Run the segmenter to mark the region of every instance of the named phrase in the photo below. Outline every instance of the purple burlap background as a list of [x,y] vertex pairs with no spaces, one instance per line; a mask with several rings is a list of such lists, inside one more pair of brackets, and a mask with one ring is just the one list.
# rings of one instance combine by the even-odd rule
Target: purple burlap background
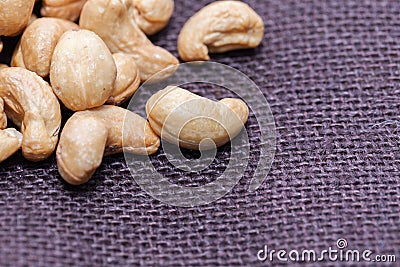
[[[400,114],[400,1],[333,0],[329,1],[246,0],[263,17],[266,27],[265,38],[261,46],[253,50],[233,52],[212,56],[212,60],[229,65],[245,73],[261,88],[269,103],[275,118],[277,133],[277,148],[275,160],[265,183],[254,193],[247,192],[248,176],[223,198],[209,205],[192,208],[178,208],[161,203],[145,193],[135,182],[125,164],[123,155],[107,157],[90,182],[82,187],[68,186],[58,175],[54,156],[42,163],[26,162],[19,153],[0,165],[0,266],[124,266],[133,265],[168,266],[267,266],[257,260],[257,251],[268,245],[270,249],[309,249],[320,250],[335,246],[338,238],[345,238],[352,249],[370,249],[376,254],[395,254],[400,257],[400,164],[399,142]],[[151,39],[177,56],[176,42],[178,33],[187,19],[210,1],[192,1],[176,0],[175,13],[167,28]],[[219,161],[198,177],[185,176],[166,163],[163,151],[152,157],[162,175],[178,183],[203,183],[224,170],[229,147],[220,149]],[[253,148],[252,158],[257,159],[257,137],[260,133],[255,120],[251,118],[247,126]],[[213,98],[224,98],[224,93],[199,88],[197,93]],[[326,266],[332,265],[343,266],[343,263],[325,262]],[[15,39],[6,38],[6,44],[14,43]],[[7,50],[0,60],[6,61]]]

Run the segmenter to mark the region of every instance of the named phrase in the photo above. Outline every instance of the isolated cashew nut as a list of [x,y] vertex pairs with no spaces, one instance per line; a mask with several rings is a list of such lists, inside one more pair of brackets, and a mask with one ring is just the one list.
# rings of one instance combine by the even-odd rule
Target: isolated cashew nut
[[140,83],[140,73],[133,56],[129,54],[120,53],[116,53],[112,55],[117,68],[117,76],[115,81],[114,88],[110,97],[106,103],[113,105],[118,105],[126,101],[129,97],[133,95],[139,87]]
[[101,38],[91,31],[85,30],[71,30],[64,33],[60,39],[54,51],[52,58],[50,72],[50,80],[54,92],[67,108],[75,111],[80,110],[85,110],[103,105],[110,97],[114,89],[114,83],[117,76],[117,68],[114,62],[113,56]]
[[72,21],[75,21],[79,17],[81,10],[83,6],[87,0],[42,0],[42,7],[40,12],[43,17],[53,17],[60,18]]
[[17,35],[25,28],[28,23],[32,13],[35,1],[36,0],[0,0],[0,36],[4,35],[5,36],[13,36]]
[[154,46],[146,36],[140,29],[130,14],[129,9],[132,8],[132,0],[89,0],[84,6],[81,13],[80,22],[81,27],[95,32],[101,37],[110,49],[113,54],[119,52],[132,54],[139,68],[142,82],[148,79],[153,75],[169,67],[178,65],[178,60],[166,50],[158,46]]
[[[229,141],[239,133],[248,119],[249,110],[246,104],[240,99],[226,98],[218,102],[201,97],[181,88],[174,86],[169,86],[155,94],[149,99],[146,105],[146,112],[152,129],[162,138],[169,142],[185,148],[199,150],[205,150],[214,148],[214,144],[218,147],[223,145]],[[200,144],[207,139],[211,139],[214,143],[208,142]]]
[[0,96],[4,101],[4,105],[7,116],[20,128],[23,135],[22,144],[22,152],[25,158],[32,161],[38,161],[43,160],[50,156],[54,150],[58,140],[58,135],[61,122],[61,115],[59,103],[51,88],[48,83],[35,73],[22,68],[12,67],[0,69]]
[[203,8],[187,21],[180,33],[178,39],[178,49],[180,57],[185,61],[208,60],[210,59],[208,52],[215,53],[220,53],[232,50],[241,49],[254,48],[260,44],[264,35],[264,25],[260,16],[251,8],[245,3],[238,1],[216,1]]
[[66,182],[75,185],[83,184],[88,181],[101,163],[103,156],[118,153],[123,151],[141,155],[152,154],[157,151],[161,141],[151,129],[148,123],[145,119],[134,113],[119,107],[106,105],[94,109],[77,112],[68,120],[61,134],[60,141],[57,150],[57,161],[59,172]]
[[133,3],[133,8],[130,9],[137,24],[144,33],[148,35],[152,35],[156,33],[165,27],[169,21],[173,13],[174,9],[174,0],[131,0]]
[[51,60],[56,46],[60,38],[63,34],[65,32],[72,29],[79,29],[78,25],[66,20],[55,18],[39,18],[31,23],[24,32],[21,39],[21,47],[19,48],[22,54],[22,59],[18,59],[18,54],[14,54],[18,63],[12,65],[21,66],[23,64],[27,69],[37,73],[40,77],[45,77],[49,76]]

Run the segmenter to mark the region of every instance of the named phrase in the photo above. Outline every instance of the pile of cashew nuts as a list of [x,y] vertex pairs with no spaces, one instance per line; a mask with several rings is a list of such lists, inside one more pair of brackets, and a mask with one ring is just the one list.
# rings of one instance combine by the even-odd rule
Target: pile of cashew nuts
[[[66,182],[77,185],[87,182],[100,165],[104,156],[124,151],[140,155],[149,155],[157,152],[160,145],[160,137],[185,148],[197,150],[224,145],[241,131],[249,117],[249,109],[241,99],[229,98],[213,101],[175,86],[169,86],[151,96],[146,105],[148,120],[130,111],[117,106],[130,99],[142,83],[161,71],[178,65],[180,60],[163,48],[155,45],[146,37],[156,33],[167,25],[174,11],[174,0],[43,0],[39,18],[32,14],[36,0],[1,0],[0,5],[0,36],[20,36],[20,41],[16,46],[9,66],[0,63],[0,163],[20,149],[26,159],[34,162],[44,160],[53,154],[55,150],[59,173]],[[220,53],[232,50],[254,48],[260,44],[264,36],[264,22],[246,3],[238,1],[215,1],[197,12],[184,24],[177,41],[179,56],[182,61],[206,61],[210,59],[209,53]],[[60,102],[68,109],[75,112],[61,129],[61,115]],[[200,145],[204,139],[212,139],[214,146]],[[7,127],[7,120],[11,121],[19,130]],[[4,45],[0,39],[0,53]]]

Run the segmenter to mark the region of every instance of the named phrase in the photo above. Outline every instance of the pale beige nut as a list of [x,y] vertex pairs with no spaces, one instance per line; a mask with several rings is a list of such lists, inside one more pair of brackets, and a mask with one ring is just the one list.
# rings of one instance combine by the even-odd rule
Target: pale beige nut
[[[55,18],[39,18],[27,27],[22,36],[21,41],[21,45],[22,61],[24,65],[27,69],[35,72],[42,77],[46,77],[49,75],[52,56],[55,48],[61,36],[67,31],[73,29],[78,29],[78,25],[66,20]],[[20,62],[15,65],[21,66]],[[20,55],[14,55],[14,57],[18,57]]]
[[114,83],[117,76],[117,69],[112,54],[99,36],[92,32],[87,30],[71,30],[64,33],[60,39],[54,51],[52,58],[50,74],[50,79],[52,87],[56,95],[63,103],[68,108],[75,111],[97,107],[103,105],[110,97],[114,88]]
[[216,1],[203,8],[187,21],[180,33],[178,39],[178,51],[182,60],[187,61],[201,61],[210,59],[208,53],[220,53],[232,50],[254,48],[260,44],[264,35],[264,24],[262,19],[253,9],[243,2],[237,1]]
[[4,108],[4,102],[2,98],[0,98],[0,130],[2,130],[6,128],[7,126],[7,118]]
[[4,64],[0,64],[0,69],[6,68],[10,67],[8,65]]
[[140,29],[130,14],[129,9],[132,8],[132,1],[126,0],[89,0],[84,6],[81,13],[80,22],[80,27],[94,31],[101,37],[113,53],[119,52],[132,54],[139,68],[141,77],[141,81],[145,81],[155,74],[167,68],[173,69],[179,63],[177,59],[166,50],[160,47],[153,45],[144,33]]
[[42,4],[41,13],[42,17],[53,17],[60,18],[68,20],[73,21],[77,20],[79,16],[83,6],[87,0],[43,0]]
[[[26,68],[26,67],[23,61],[23,57],[21,49],[21,40],[19,40],[13,52],[10,65],[12,66],[10,67],[19,67]],[[32,14],[28,24],[29,25],[37,19],[36,15]]]
[[13,52],[10,65],[12,66],[10,67],[17,67],[26,68],[25,63],[24,65],[23,57],[21,49],[21,41],[19,41],[16,46]]
[[129,54],[119,53],[114,53],[113,56],[117,69],[117,75],[112,93],[112,94],[106,103],[113,105],[118,105],[126,101],[130,97],[134,94],[139,87],[140,83],[140,73],[133,56]]
[[160,144],[158,136],[154,133],[146,120],[133,112],[114,106],[105,105],[94,109],[77,112],[68,120],[62,132],[56,154],[58,167],[60,173],[64,180],[71,184],[76,185],[82,184],[88,181],[101,163],[103,156],[123,152],[132,153],[142,155],[152,154],[156,152]]
[[21,148],[22,142],[22,134],[15,129],[13,128],[9,128],[4,130],[0,130],[0,162],[2,162],[8,158]]
[[143,32],[148,35],[152,35],[158,32],[165,27],[168,23],[173,13],[174,9],[174,0],[130,0],[133,2],[133,6],[130,10],[133,14],[135,21]]
[[39,18],[33,13],[30,18],[28,24],[29,25],[37,19]]
[[221,146],[228,142],[240,132],[247,120],[249,115],[249,110],[246,104],[242,100],[238,99],[227,98],[217,102],[201,97],[181,88],[174,86],[170,86],[153,95],[148,101],[146,105],[146,112],[152,129],[160,136],[169,142],[185,148],[199,150],[206,150]]
[[0,0],[0,36],[4,35],[5,36],[13,36],[17,35],[24,30],[28,23],[32,13],[35,0]]
[[0,96],[4,101],[4,105],[7,116],[12,121],[20,128],[23,135],[22,146],[22,152],[24,157],[32,161],[38,161],[43,160],[50,156],[56,147],[61,120],[60,106],[57,99],[48,83],[35,73],[23,68],[11,67],[0,70]]

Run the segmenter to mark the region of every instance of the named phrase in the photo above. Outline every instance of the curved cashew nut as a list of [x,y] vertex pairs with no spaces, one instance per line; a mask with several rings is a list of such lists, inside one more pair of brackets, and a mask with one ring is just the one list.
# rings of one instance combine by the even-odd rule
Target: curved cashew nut
[[152,129],[161,137],[171,143],[178,144],[182,147],[196,150],[200,149],[204,150],[214,148],[214,144],[208,143],[200,144],[207,139],[211,139],[217,147],[222,146],[239,133],[248,119],[249,111],[248,107],[242,100],[238,99],[227,98],[217,102],[201,97],[181,88],[174,86],[169,86],[155,94],[149,99],[146,105],[146,112]]
[[117,76],[117,69],[111,53],[101,38],[91,31],[85,30],[70,30],[63,34],[58,43],[53,53],[50,72],[50,79],[53,90],[58,97],[64,104],[68,108],[75,111],[88,109],[103,105],[108,100],[112,93],[114,88],[114,83]]
[[3,48],[3,44],[0,38],[0,52],[1,52]]
[[11,59],[11,64],[10,62],[11,67],[17,67],[26,68],[25,63],[24,65],[23,57],[21,49],[21,41],[19,41],[16,46],[13,52]]
[[10,129],[0,130],[0,162],[4,161],[5,160],[12,155],[21,147],[22,141],[22,134],[15,129],[13,128],[8,128]]
[[41,13],[42,17],[53,17],[60,18],[72,21],[76,21],[79,16],[83,6],[87,0],[43,0],[42,4]]
[[13,36],[17,35],[25,28],[28,23],[34,7],[35,0],[2,0],[0,3],[0,36],[2,35],[9,36]]
[[4,108],[4,102],[2,98],[0,98],[0,130],[2,130],[6,128],[7,126],[7,118]]
[[170,19],[173,13],[174,9],[174,0],[132,0],[133,4],[133,8],[129,10],[133,13],[133,17],[135,21],[140,28],[144,33],[148,35],[152,35],[158,32],[166,26]]
[[119,53],[114,53],[113,56],[117,69],[117,76],[115,82],[113,91],[111,96],[106,103],[113,105],[118,105],[126,101],[129,97],[133,95],[139,87],[140,83],[140,73],[136,64],[133,56],[129,54]]
[[185,61],[209,60],[208,50],[212,53],[220,53],[232,50],[239,49],[253,48],[259,45],[263,39],[264,31],[264,25],[260,16],[245,3],[238,1],[218,1],[210,4],[202,9],[186,22],[179,35],[178,40],[178,49],[180,57]]
[[18,60],[15,65],[21,66],[23,64],[27,69],[37,73],[40,76],[45,77],[49,75],[52,56],[55,48],[60,38],[63,34],[65,32],[72,29],[78,29],[78,25],[66,20],[54,18],[39,18],[27,27],[22,36],[20,49],[22,54],[22,61],[18,59],[19,54],[14,54],[14,60]]
[[145,119],[134,113],[119,107],[106,105],[90,110],[76,112],[67,122],[61,134],[60,141],[57,150],[57,160],[59,172],[66,182],[75,185],[83,184],[88,181],[101,163],[103,155],[115,154],[124,151],[131,153],[143,155],[156,153],[160,144],[160,140],[151,129],[148,123]]
[[38,161],[43,160],[50,156],[54,150],[58,140],[58,135],[61,119],[60,105],[50,86],[39,76],[35,73],[22,68],[11,67],[0,70],[0,96],[4,101],[6,114],[21,130],[23,135],[22,146],[22,152],[25,158],[32,161]]
[[[23,57],[21,49],[21,40],[19,40],[13,52],[11,59],[11,64],[10,62],[11,67],[19,67],[26,68],[26,67],[23,61]],[[32,15],[28,24],[28,26],[34,22],[37,18],[35,14],[32,14]]]
[[140,71],[141,80],[144,81],[148,79],[153,75],[169,67],[178,65],[178,61],[174,56],[164,49],[158,46],[154,46],[129,15],[129,8],[133,6],[130,0],[89,0],[84,6],[81,13],[80,22],[80,27],[96,32],[104,41],[113,53],[121,52],[128,53],[133,55]]
[[[12,155],[20,148],[21,148],[22,140],[22,134],[13,128],[5,129],[7,126],[7,119],[6,114],[4,110],[4,102],[2,98],[0,98],[0,162],[4,161],[6,159]],[[0,68],[1,70],[1,66],[0,64]]]

